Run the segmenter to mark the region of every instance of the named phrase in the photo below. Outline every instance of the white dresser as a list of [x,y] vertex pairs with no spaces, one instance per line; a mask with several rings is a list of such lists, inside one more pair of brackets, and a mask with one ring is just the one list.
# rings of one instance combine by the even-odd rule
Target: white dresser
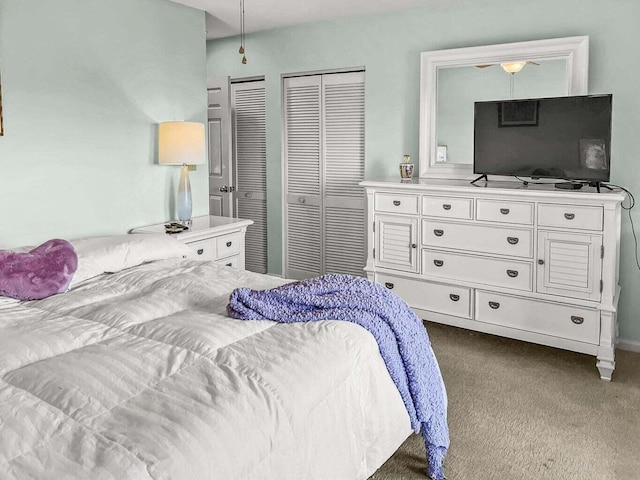
[[[212,260],[227,266],[245,270],[245,237],[247,227],[254,222],[250,220],[217,216],[201,216],[192,218],[192,224],[189,230],[171,235],[187,245],[193,250],[194,257],[206,260]],[[165,227],[164,223],[131,229],[131,233],[165,233]]]
[[445,180],[422,180],[410,183],[391,181],[365,181],[368,205],[368,257],[365,269],[369,279],[384,285],[399,295],[423,318],[428,320],[584,353],[596,356],[601,378],[609,381],[615,367],[614,354],[617,334],[616,311],[619,293],[618,277],[622,191],[596,193],[594,188],[566,191],[547,185],[495,182],[474,186],[465,181]]

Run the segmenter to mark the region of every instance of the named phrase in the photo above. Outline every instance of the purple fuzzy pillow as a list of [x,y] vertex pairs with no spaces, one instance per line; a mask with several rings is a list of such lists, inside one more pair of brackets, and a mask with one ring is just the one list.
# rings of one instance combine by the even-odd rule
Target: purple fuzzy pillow
[[27,253],[18,253],[0,250],[0,295],[23,300],[36,300],[45,298],[52,295],[65,292],[77,268],[78,260],[72,244],[64,240],[54,239],[46,242]]

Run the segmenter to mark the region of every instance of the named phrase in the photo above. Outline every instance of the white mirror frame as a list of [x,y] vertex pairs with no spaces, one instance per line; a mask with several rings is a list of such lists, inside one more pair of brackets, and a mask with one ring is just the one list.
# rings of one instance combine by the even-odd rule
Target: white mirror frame
[[588,91],[588,36],[572,37],[454,49],[426,52],[421,52],[420,115],[419,173],[420,178],[473,179],[473,164],[444,164],[436,162],[436,137],[437,73],[439,67],[461,67],[526,60],[532,61],[565,59],[567,67],[566,76],[567,86],[566,95],[586,95]]

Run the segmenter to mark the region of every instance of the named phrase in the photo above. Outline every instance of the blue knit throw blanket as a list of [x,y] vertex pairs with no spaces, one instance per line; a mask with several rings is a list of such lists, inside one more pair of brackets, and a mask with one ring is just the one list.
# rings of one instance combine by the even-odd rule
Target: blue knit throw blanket
[[389,373],[399,391],[411,420],[412,429],[417,433],[421,431],[425,444],[428,462],[427,474],[431,479],[444,480],[442,463],[449,444],[446,393],[437,361],[434,354],[424,325],[403,300],[384,287],[363,278],[333,274],[317,278],[287,284],[270,290],[258,291],[240,287],[232,292],[227,309],[229,317],[244,320],[270,320],[283,323],[305,322],[332,319],[353,322],[367,329],[376,339],[382,357]]

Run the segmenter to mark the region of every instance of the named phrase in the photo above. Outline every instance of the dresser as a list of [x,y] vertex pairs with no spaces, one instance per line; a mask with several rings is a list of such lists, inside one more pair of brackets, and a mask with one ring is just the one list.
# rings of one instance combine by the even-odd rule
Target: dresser
[[474,186],[465,181],[447,180],[421,180],[408,183],[390,181],[365,181],[368,211],[368,256],[365,270],[369,279],[385,286],[400,295],[423,319],[597,356],[596,364],[602,379],[610,380],[615,367],[615,346],[617,335],[616,311],[620,289],[618,281],[622,192],[617,190],[598,193],[591,186],[580,190],[560,190],[551,185],[493,182]]
[[[194,257],[206,260],[211,260],[227,266],[245,270],[245,236],[247,227],[254,221],[235,218],[216,216],[201,216],[193,218],[191,227],[184,232],[170,234],[187,245],[193,250]],[[165,223],[131,229],[131,233],[143,234],[148,233],[165,233]]]

